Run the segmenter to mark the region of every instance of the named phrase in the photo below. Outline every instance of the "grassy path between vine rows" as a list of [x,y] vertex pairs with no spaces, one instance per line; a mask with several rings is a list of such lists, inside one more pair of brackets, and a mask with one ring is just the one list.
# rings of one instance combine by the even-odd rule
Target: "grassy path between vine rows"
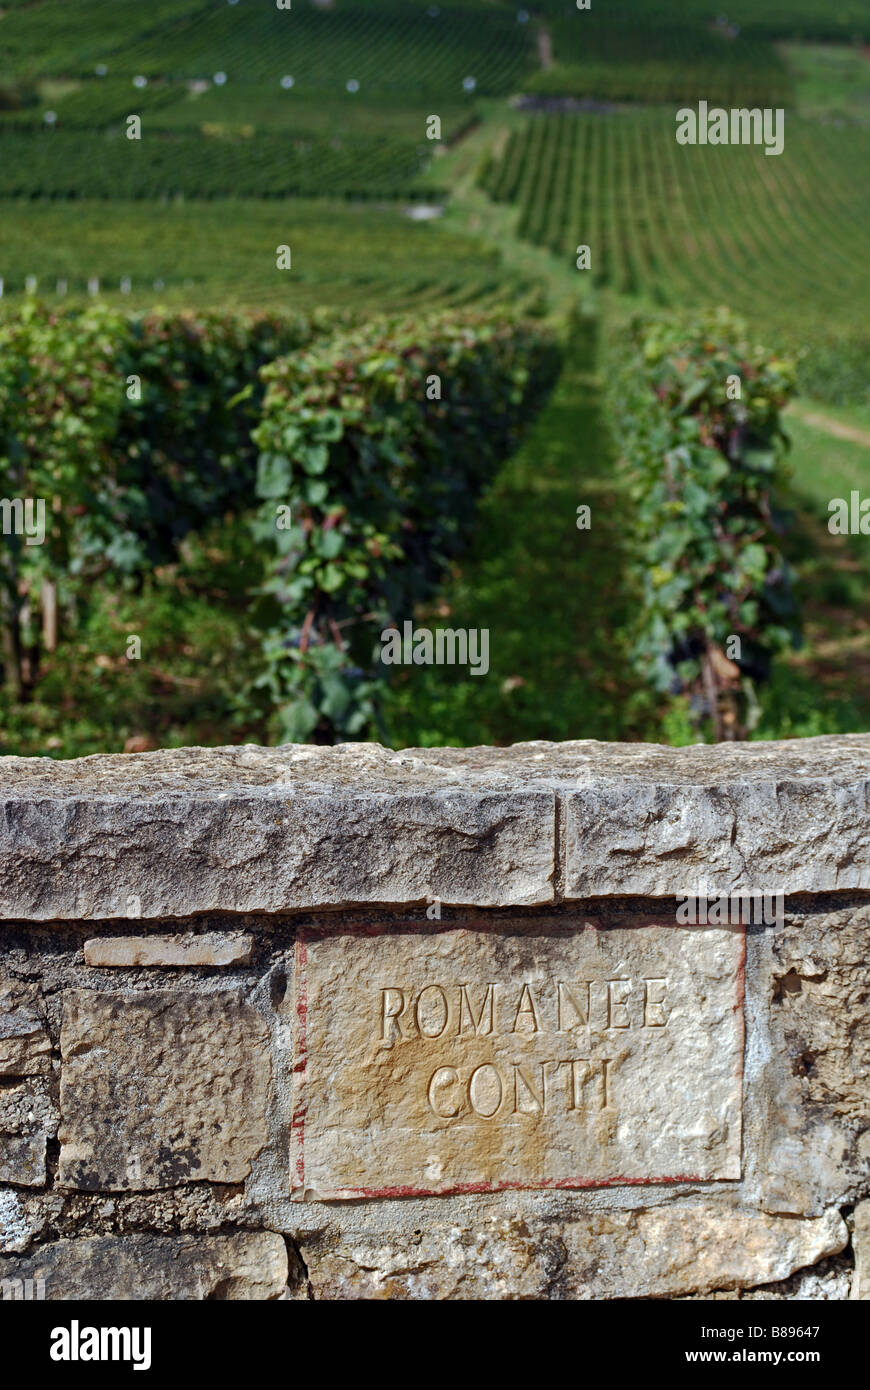
[[[600,411],[596,370],[597,324],[592,283],[569,264],[516,236],[517,209],[490,201],[476,185],[477,170],[486,153],[504,141],[521,116],[500,106],[445,158],[439,171],[452,186],[444,227],[475,236],[487,247],[499,249],[505,267],[542,284],[562,326],[582,307],[570,335],[559,382],[516,454],[507,462],[480,505],[474,546],[444,585],[436,602],[415,616],[426,627],[488,628],[490,636],[490,671],[483,677],[452,667],[396,667],[386,710],[385,739],[394,746],[515,742],[528,739],[617,738],[632,737],[628,711],[636,697],[644,709],[649,703],[629,668],[621,635],[633,607],[626,585],[628,500],[622,497]],[[577,530],[577,507],[591,507],[591,529]]]
[[[480,507],[476,544],[431,606],[415,615],[427,627],[489,628],[490,671],[478,678],[458,667],[395,668],[384,737],[394,746],[491,743],[572,738],[686,740],[684,731],[658,724],[655,699],[628,665],[624,635],[634,610],[627,578],[630,504],[614,471],[612,451],[597,397],[595,320],[581,320],[554,392],[516,454],[506,463]],[[789,499],[796,525],[787,546],[797,570],[805,622],[804,647],[776,663],[771,684],[761,691],[763,716],[753,738],[793,737],[870,728],[870,542],[864,537],[834,537],[827,531],[827,499],[865,481],[866,449],[815,427],[790,410],[794,476]],[[590,531],[577,530],[575,509],[584,502],[593,509]]]
[[[543,737],[661,738],[683,742],[689,731],[658,721],[654,697],[640,688],[626,661],[623,635],[632,607],[625,586],[628,501],[620,496],[597,398],[594,333],[576,341],[556,390],[522,449],[506,466],[481,511],[478,545],[425,621],[430,625],[490,626],[493,650],[490,676],[464,679],[443,669],[403,672],[395,687],[388,736],[393,743],[494,742]],[[805,621],[805,645],[776,664],[772,683],[761,691],[763,714],[755,739],[870,728],[870,548],[864,538],[831,537],[825,524],[827,499],[867,481],[866,412],[838,410],[801,401],[790,408],[786,423],[794,443],[791,499],[797,528],[788,549],[797,570]],[[476,174],[486,153],[503,145],[520,114],[488,110],[485,121],[443,161],[453,191],[444,224],[499,248],[505,266],[540,280],[557,310],[579,302],[590,312],[616,306],[596,294],[589,280],[544,248],[531,246],[516,235],[517,209],[490,201],[476,185]],[[593,531],[580,534],[573,525],[576,506],[584,500],[593,507]],[[640,305],[633,299],[620,305],[623,313]]]
[[830,499],[849,496],[855,488],[865,497],[870,487],[870,452],[863,436],[866,411],[856,408],[849,410],[799,399],[788,407],[784,422],[791,441],[790,465],[792,474],[790,503],[796,518],[789,549],[798,573],[805,629],[803,649],[781,661],[766,699],[765,735],[769,737],[855,731],[870,728],[870,537],[832,535],[828,529]]
[[[865,451],[870,450],[870,429],[862,428],[833,417],[827,410],[819,410],[807,406],[799,400],[789,406],[790,415],[810,429],[859,446]],[[863,458],[864,474],[862,481],[867,482],[867,455]]]
[[481,103],[484,120],[438,161],[438,176],[450,189],[450,198],[442,223],[443,229],[464,237],[476,237],[488,251],[498,250],[504,270],[514,272],[519,282],[534,281],[543,286],[553,309],[564,311],[577,302],[584,301],[591,307],[598,306],[592,276],[577,269],[571,257],[558,257],[545,247],[535,245],[516,235],[520,212],[519,205],[493,202],[477,183],[478,173],[486,157],[503,150],[512,130],[523,128],[524,114],[498,103],[485,101]]
[[[417,622],[428,627],[488,628],[491,666],[486,676],[472,676],[465,667],[397,667],[388,706],[386,736],[393,746],[516,742],[529,739],[630,738],[626,714],[637,686],[624,655],[620,634],[633,608],[626,585],[625,524],[628,506],[614,477],[612,457],[599,412],[594,320],[582,320],[568,346],[560,381],[516,454],[508,462],[481,503],[475,545],[434,604],[417,614]],[[591,507],[591,529],[577,529],[577,506]]]

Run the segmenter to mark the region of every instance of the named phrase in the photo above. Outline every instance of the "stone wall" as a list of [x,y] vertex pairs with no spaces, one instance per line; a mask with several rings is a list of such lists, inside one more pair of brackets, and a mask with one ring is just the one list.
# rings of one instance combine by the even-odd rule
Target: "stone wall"
[[417,1298],[870,1298],[868,955],[870,951],[870,735],[739,746],[672,748],[588,743],[390,752],[375,745],[181,750],[65,761],[0,758],[0,1297],[196,1299]]

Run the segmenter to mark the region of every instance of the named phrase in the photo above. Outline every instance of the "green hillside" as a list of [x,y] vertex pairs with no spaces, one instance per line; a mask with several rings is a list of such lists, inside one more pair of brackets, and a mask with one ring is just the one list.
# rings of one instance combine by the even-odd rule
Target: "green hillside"
[[[470,683],[458,671],[397,671],[374,733],[407,743],[554,736],[694,738],[686,705],[661,700],[629,662],[629,632],[639,600],[631,575],[635,493],[617,458],[618,411],[603,386],[610,367],[597,345],[617,338],[636,311],[693,316],[722,305],[742,315],[773,366],[795,364],[803,398],[782,417],[795,437],[783,510],[793,518],[785,546],[806,618],[803,650],[780,657],[762,694],[755,736],[867,727],[870,614],[862,538],[827,532],[828,491],[870,487],[870,8],[865,0],[611,0],[580,11],[573,0],[301,0],[287,10],[270,0],[3,0],[0,24],[0,326],[83,321],[93,304],[124,311],[134,337],[158,305],[169,309],[187,363],[187,313],[343,311],[325,320],[373,333],[360,380],[382,371],[376,317],[454,309],[486,340],[478,315],[555,332],[564,354],[561,378],[525,440],[474,495],[478,530],[466,554],[447,546],[432,558],[410,532],[366,538],[365,545],[432,578],[419,614],[492,628],[492,678]],[[269,566],[252,520],[257,482],[249,470],[228,511],[165,552],[152,572],[116,564],[124,538],[100,565],[89,551],[59,583],[62,644],[21,664],[39,672],[27,701],[0,692],[3,751],[90,752],[140,737],[175,743],[274,737],[260,631]],[[7,494],[21,488],[21,447],[45,490],[73,487],[83,517],[94,504],[75,463],[44,474],[40,441],[13,414],[31,371],[64,370],[58,401],[78,390],[75,326],[60,366],[46,347],[3,364],[2,464]],[[784,152],[771,158],[759,146],[678,146],[675,111],[699,104],[784,109]],[[35,653],[41,580],[21,578],[13,566],[0,588]],[[308,651],[307,615],[285,610],[286,633],[271,612],[270,661],[278,668]],[[490,384],[481,378],[453,417],[469,476],[489,443],[487,426],[462,434]],[[392,445],[386,424],[371,495],[386,487],[393,460],[428,458],[434,435]],[[236,362],[217,380],[222,348],[208,359],[208,392],[242,404],[257,394]],[[184,458],[153,463],[196,489],[198,430],[188,422]],[[318,540],[327,558],[347,520],[338,497]],[[148,635],[141,665],[120,656],[127,630]],[[134,518],[144,529],[153,479],[131,489]],[[165,369],[173,418],[175,382],[203,384],[191,366]],[[576,506],[593,506],[594,531],[577,532]],[[431,341],[424,335],[407,349],[423,370]],[[97,376],[99,402],[111,416],[112,390]],[[323,618],[328,659],[343,648]],[[337,571],[324,566],[324,612]],[[308,563],[292,542],[287,567]],[[577,268],[580,247],[589,246],[590,269]],[[120,482],[106,514],[131,490]],[[350,604],[335,631],[357,622]],[[348,729],[337,717],[310,728]]]

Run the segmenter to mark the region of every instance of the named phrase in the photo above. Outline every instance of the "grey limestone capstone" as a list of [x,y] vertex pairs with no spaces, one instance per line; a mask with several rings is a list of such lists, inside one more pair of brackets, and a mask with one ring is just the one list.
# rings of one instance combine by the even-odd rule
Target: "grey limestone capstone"
[[697,891],[698,884],[720,895],[748,887],[782,893],[870,890],[870,734],[767,743],[671,748],[655,745],[611,745],[590,741],[493,747],[389,750],[373,743],[318,747],[186,749],[72,760],[0,758],[0,914],[27,921],[184,917],[201,911],[272,912],[438,900],[447,906],[522,907],[616,894],[672,895]]

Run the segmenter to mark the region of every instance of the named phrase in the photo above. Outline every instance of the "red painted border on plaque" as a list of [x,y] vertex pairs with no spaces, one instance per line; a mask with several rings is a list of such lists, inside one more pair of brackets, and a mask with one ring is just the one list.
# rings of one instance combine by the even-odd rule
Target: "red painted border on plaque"
[[295,1184],[291,1181],[291,1193],[295,1188],[304,1190],[304,1136],[307,1101],[305,1092],[307,1056],[307,1016],[308,1012],[306,967],[307,963],[307,938],[300,932],[297,936],[295,950],[294,991],[296,1018],[296,1032],[294,1040],[294,1061],[293,1108],[291,1124],[291,1152],[297,1180]]
[[[307,941],[340,935],[369,936],[412,934],[437,934],[450,931],[486,930],[517,935],[558,931],[560,919],[551,917],[546,923],[493,924],[490,919],[477,919],[436,925],[430,921],[330,927],[303,927],[298,929],[295,950],[294,989],[296,1008],[296,1034],[294,1042],[294,1090],[291,1129],[291,1199],[305,1200],[305,1163],[304,1144],[306,1115],[308,990],[307,985]],[[436,1187],[417,1187],[406,1185],[316,1190],[321,1200],[342,1200],[480,1194],[510,1190],[577,1190],[618,1186],[649,1186],[663,1184],[736,1181],[741,1179],[705,1178],[691,1173],[653,1177],[632,1177],[541,1179],[529,1182],[518,1181],[459,1183]],[[745,1057],[745,990],[746,924],[705,924],[738,931],[741,939],[737,970],[737,998],[732,1011],[739,1016],[739,1028],[737,1077],[740,1102],[740,1167],[742,1176],[742,1134],[743,1076]],[[689,924],[664,922],[658,917],[648,917],[627,924],[621,919],[606,923],[602,929],[634,929],[656,926],[685,930]],[[576,928],[563,928],[565,935]]]

